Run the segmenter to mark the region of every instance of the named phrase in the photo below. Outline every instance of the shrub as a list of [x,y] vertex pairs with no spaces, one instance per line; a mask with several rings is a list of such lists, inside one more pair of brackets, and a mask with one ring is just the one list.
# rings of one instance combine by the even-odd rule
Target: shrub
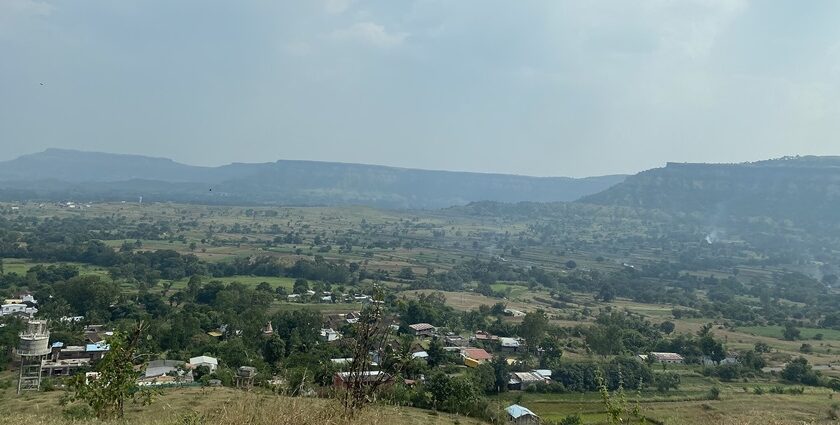
[[711,388],[710,388],[706,395],[706,399],[709,400],[719,400],[720,398],[720,390],[716,386]]

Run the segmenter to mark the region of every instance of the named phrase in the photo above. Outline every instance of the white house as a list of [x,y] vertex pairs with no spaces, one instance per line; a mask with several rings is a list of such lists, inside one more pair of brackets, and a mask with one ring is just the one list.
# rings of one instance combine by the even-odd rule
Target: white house
[[515,338],[501,337],[499,339],[502,350],[506,351],[515,352],[519,350],[520,344],[519,340]]
[[524,407],[517,404],[509,406],[505,409],[508,416],[508,423],[519,425],[535,425],[540,423],[540,418],[533,412],[527,408]]
[[321,328],[320,333],[321,339],[327,342],[332,342],[338,340],[342,337],[340,333],[330,328],[322,329]]
[[638,355],[639,359],[643,361],[647,361],[650,355],[655,362],[669,364],[681,364],[684,362],[684,358],[680,355],[676,353],[666,352],[652,352],[648,355],[642,354]]
[[189,366],[192,370],[200,366],[207,366],[212,373],[217,369],[218,365],[218,361],[216,358],[208,356],[200,356],[196,357],[189,358]]

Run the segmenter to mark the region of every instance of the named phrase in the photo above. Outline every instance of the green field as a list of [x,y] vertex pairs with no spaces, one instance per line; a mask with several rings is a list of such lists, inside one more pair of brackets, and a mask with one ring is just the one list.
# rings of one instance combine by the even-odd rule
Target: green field
[[[769,325],[768,326],[754,327],[738,327],[737,331],[748,334],[773,338],[783,339],[783,335],[784,327]],[[830,329],[808,328],[798,328],[800,331],[800,339],[805,340],[815,340],[815,337],[818,333],[823,335],[823,340],[834,341],[840,341],[840,330]]]

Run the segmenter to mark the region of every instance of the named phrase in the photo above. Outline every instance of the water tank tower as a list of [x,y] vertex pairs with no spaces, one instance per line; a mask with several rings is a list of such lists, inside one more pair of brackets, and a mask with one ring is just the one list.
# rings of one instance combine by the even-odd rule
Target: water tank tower
[[46,320],[29,320],[26,328],[20,335],[17,353],[21,360],[18,393],[29,390],[39,390],[41,381],[41,363],[50,352],[49,341],[49,335],[48,325]]

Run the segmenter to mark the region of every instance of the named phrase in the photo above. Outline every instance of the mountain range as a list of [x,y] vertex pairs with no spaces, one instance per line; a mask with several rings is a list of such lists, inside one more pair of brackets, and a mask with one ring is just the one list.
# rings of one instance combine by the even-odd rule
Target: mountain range
[[725,216],[756,217],[762,216],[804,222],[840,222],[840,156],[803,156],[736,164],[712,164],[668,163],[665,167],[648,170],[629,177],[621,183],[600,192],[583,197],[579,202],[607,205],[614,205],[690,213]]
[[626,175],[615,175],[584,178],[544,177],[410,169],[371,165],[309,161],[282,160],[264,163],[237,163],[216,167],[193,166],[176,162],[171,159],[59,149],[49,149],[43,152],[27,155],[0,163],[0,199],[82,200],[103,201],[134,199],[140,196],[152,201],[198,202],[216,204],[317,205],[356,204],[387,208],[439,208],[479,201],[518,202],[522,201],[545,202],[572,201],[604,190],[623,181]]

